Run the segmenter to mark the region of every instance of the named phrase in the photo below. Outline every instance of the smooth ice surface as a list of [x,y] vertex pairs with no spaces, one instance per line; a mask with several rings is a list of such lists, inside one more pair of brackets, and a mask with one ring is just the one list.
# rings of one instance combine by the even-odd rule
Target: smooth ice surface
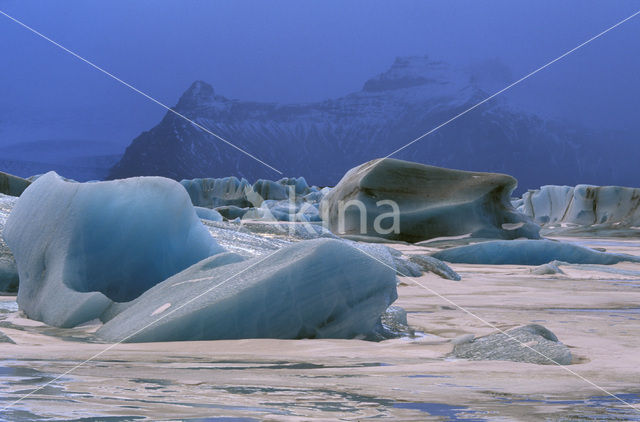
[[579,185],[574,187],[568,186],[551,186],[544,186],[537,190],[532,190],[524,194],[520,203],[519,210],[534,219],[537,223],[548,226],[552,225],[607,226],[627,227],[640,226],[640,188],[634,188],[615,186],[603,186]]
[[640,262],[640,257],[623,254],[601,252],[569,243],[565,243],[548,240],[511,240],[509,241],[491,241],[447,249],[431,254],[436,258],[447,262],[458,263],[496,265],[542,265],[556,260],[576,264],[592,264],[611,265],[623,261]]
[[361,335],[371,335],[379,325],[380,316],[397,297],[395,271],[339,240],[319,239],[299,242],[269,255],[220,266],[215,262],[225,257],[230,261],[241,258],[233,254],[226,254],[206,259],[155,286],[129,304],[127,308],[105,324],[96,334],[107,340],[137,342],[186,340],[256,338],[350,338]]
[[186,192],[177,182],[162,177],[144,177],[97,183],[71,183],[63,181],[57,174],[51,172],[37,179],[19,198],[6,224],[4,237],[15,256],[20,277],[18,303],[27,316],[54,326],[69,327],[97,318],[114,301],[122,302],[133,299],[152,286],[205,258],[223,251],[199,220]]
[[[370,161],[348,171],[338,185],[325,196],[320,204],[321,216],[335,234],[366,235],[413,242],[444,236],[456,236],[470,233],[475,237],[512,239],[521,237],[538,238],[539,228],[527,217],[515,210],[510,202],[510,195],[517,183],[515,179],[505,174],[479,173],[447,169],[387,158]],[[393,201],[399,208],[399,230],[393,230],[392,205],[382,201]],[[365,205],[363,211],[353,201]]]

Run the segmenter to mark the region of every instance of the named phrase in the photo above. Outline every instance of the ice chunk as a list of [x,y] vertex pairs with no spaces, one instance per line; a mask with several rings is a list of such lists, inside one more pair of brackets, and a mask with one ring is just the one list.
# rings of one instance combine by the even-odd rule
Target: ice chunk
[[445,261],[456,263],[496,265],[542,265],[555,260],[578,264],[594,264],[609,265],[624,261],[640,262],[640,257],[623,254],[601,252],[569,243],[558,242],[549,240],[512,240],[510,241],[491,241],[447,249],[431,254],[435,258]]
[[[283,200],[288,198],[288,193],[284,185],[280,183],[273,181],[260,179],[254,183],[253,187],[253,191],[259,195],[264,200]],[[260,205],[259,203],[254,205]]]
[[479,173],[453,170],[386,158],[371,161],[349,170],[335,188],[325,195],[320,206],[321,216],[332,232],[342,235],[365,235],[412,242],[445,236],[456,236],[470,233],[477,238],[489,238],[514,239],[522,237],[539,238],[539,227],[528,218],[514,209],[510,201],[510,195],[517,183],[515,179],[505,174]]
[[2,234],[9,215],[18,198],[0,193],[0,293],[13,293],[17,292],[19,279],[15,262],[13,255],[4,240]]
[[38,179],[19,198],[6,224],[4,236],[16,259],[20,281],[17,302],[28,317],[56,326],[65,327],[73,326],[99,317],[113,301],[121,302],[133,299],[152,286],[205,258],[223,251],[199,220],[186,192],[177,182],[162,177],[144,177],[96,183],[71,183],[63,181],[57,174],[50,172]]
[[560,268],[561,261],[553,261],[531,269],[530,272],[536,275],[546,275],[565,274]]
[[[299,242],[271,254],[210,269],[209,262],[218,257],[208,258],[155,286],[136,299],[123,311],[109,321],[97,332],[98,336],[109,341],[125,340],[131,342],[256,338],[351,338],[374,333],[380,323],[380,316],[397,297],[395,271],[339,240],[319,239]],[[157,311],[168,303],[172,304],[161,311]]]
[[427,255],[411,255],[409,258],[411,261],[421,266],[424,271],[428,271],[433,273],[441,277],[449,280],[460,281],[461,279],[460,275],[453,270],[445,263],[431,256]]
[[458,358],[474,360],[498,360],[533,363],[538,364],[555,364],[568,365],[572,363],[572,356],[569,348],[558,340],[556,336],[549,330],[539,324],[531,324],[509,330],[504,333],[499,332],[465,342],[459,341],[455,345],[453,355]]
[[222,221],[223,219],[222,215],[217,211],[212,209],[196,206],[195,207],[194,206],[195,210],[199,218],[211,221]]
[[18,290],[19,278],[16,265],[12,255],[8,254],[2,254],[0,251],[0,293],[16,293]]
[[28,180],[2,172],[0,172],[0,194],[4,194],[14,196],[20,196],[25,189],[29,186],[30,182]]
[[251,191],[251,186],[246,179],[239,179],[235,177],[227,177],[223,178],[212,178],[185,180],[180,182],[187,191],[194,205],[207,208],[215,208],[220,206],[231,205],[239,207],[248,207],[252,205],[246,196],[246,190]]

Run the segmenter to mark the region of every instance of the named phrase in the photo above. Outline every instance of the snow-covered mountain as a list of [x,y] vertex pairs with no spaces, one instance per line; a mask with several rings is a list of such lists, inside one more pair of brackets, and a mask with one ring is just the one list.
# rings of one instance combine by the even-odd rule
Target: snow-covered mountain
[[[197,81],[183,94],[174,109],[288,175],[305,176],[311,184],[334,185],[348,169],[371,159],[386,155],[488,96],[477,84],[474,74],[425,57],[397,58],[387,71],[365,82],[361,90],[336,99],[304,104],[280,104],[232,100],[218,94],[205,82]],[[587,183],[627,185],[637,183],[637,172],[628,159],[629,154],[640,152],[616,150],[616,136],[592,134],[583,129],[544,119],[516,109],[500,100],[492,100],[398,153],[394,158],[459,169],[508,173],[518,178],[521,187],[531,188],[546,184],[568,184]],[[140,175],[160,175],[176,179],[233,175],[253,180],[260,178],[279,179],[279,175],[172,113],[168,112],[158,125],[134,139],[122,158],[111,170],[109,178],[120,178]]]

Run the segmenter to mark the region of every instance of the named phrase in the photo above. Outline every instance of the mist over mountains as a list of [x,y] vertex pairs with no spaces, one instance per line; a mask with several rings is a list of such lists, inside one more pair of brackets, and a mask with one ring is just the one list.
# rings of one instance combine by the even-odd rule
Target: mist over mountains
[[[311,184],[334,185],[348,169],[368,160],[388,154],[488,96],[475,82],[477,78],[470,70],[458,69],[427,57],[397,58],[389,69],[365,82],[361,90],[336,99],[304,104],[282,104],[233,100],[220,95],[207,82],[197,81],[182,95],[174,109],[290,176],[304,176]],[[640,148],[626,139],[624,134],[594,133],[570,124],[544,119],[494,99],[398,153],[393,157],[439,166],[468,170],[502,172],[515,176],[520,182],[520,190],[552,183],[573,185],[581,183],[637,185],[637,171],[629,160],[619,159],[640,152]],[[146,175],[158,175],[176,179],[235,175],[252,181],[261,178],[278,179],[279,175],[172,113],[168,112],[158,125],[134,139],[119,162],[110,170],[109,179]]]
[[44,173],[53,170],[66,177],[78,181],[101,180],[107,177],[110,169],[122,157],[122,152],[117,145],[104,142],[95,142],[85,139],[43,139],[35,141],[16,143],[0,147],[0,170],[22,177],[28,177]]
[[[202,81],[194,82],[177,103],[175,110],[280,170],[287,176],[304,176],[311,184],[334,185],[348,169],[376,157],[383,157],[488,96],[475,82],[478,78],[469,70],[458,69],[427,57],[406,57],[397,59],[388,70],[366,81],[361,90],[336,99],[304,104],[282,104],[233,100],[216,93],[213,87]],[[573,125],[544,119],[494,99],[398,153],[393,157],[439,166],[468,170],[502,172],[515,176],[519,180],[520,190],[553,183],[574,185],[580,183],[637,185],[637,171],[629,160],[618,159],[640,151],[637,146],[624,140],[624,134],[594,133]],[[278,174],[227,145],[169,111],[158,125],[134,139],[122,158],[109,172],[110,179],[146,175],[159,175],[178,180],[200,177],[219,177],[233,175],[253,181],[259,178],[279,178]]]

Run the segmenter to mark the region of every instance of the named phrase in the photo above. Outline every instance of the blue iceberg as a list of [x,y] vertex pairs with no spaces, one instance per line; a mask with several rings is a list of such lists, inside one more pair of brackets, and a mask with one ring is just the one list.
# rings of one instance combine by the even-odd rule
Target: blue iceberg
[[105,340],[135,342],[261,338],[295,339],[300,338],[333,338],[374,337],[380,326],[380,316],[397,297],[395,270],[366,255],[345,242],[331,239],[318,239],[295,243],[269,255],[245,260],[236,254],[226,253],[206,259],[153,287],[129,304],[98,331],[97,335]]
[[223,251],[198,218],[188,194],[179,183],[162,177],[143,177],[105,182],[87,183],[72,183],[64,181],[53,171],[39,178],[25,190],[15,205],[4,228],[4,237],[16,260],[20,283],[17,302],[28,317],[58,327],[71,327],[99,317],[114,302],[131,301],[156,284],[206,258]]

